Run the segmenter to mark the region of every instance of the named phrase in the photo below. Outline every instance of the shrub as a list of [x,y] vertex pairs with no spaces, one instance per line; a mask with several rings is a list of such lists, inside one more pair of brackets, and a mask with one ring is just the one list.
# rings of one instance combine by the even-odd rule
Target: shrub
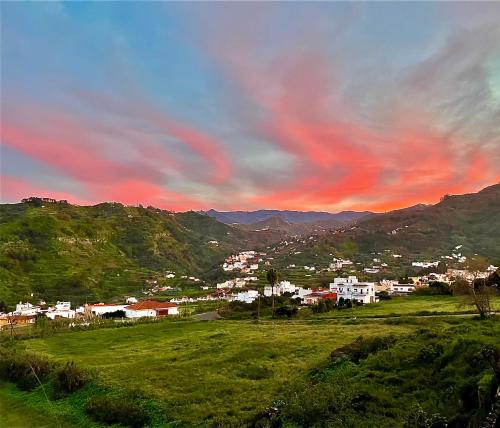
[[415,405],[410,411],[406,418],[404,428],[447,428],[447,420],[438,413],[429,414],[425,411],[418,405]]
[[297,314],[298,310],[296,307],[282,306],[276,309],[276,316],[281,317],[285,317],[285,316],[289,319],[293,317],[293,316]]
[[39,383],[44,381],[51,372],[52,366],[49,361],[40,357],[33,355],[16,352],[2,352],[0,356],[0,378],[7,381],[15,383],[21,390],[30,390],[35,388]]
[[70,393],[74,392],[82,387],[87,383],[88,379],[88,374],[83,370],[79,368],[72,362],[68,362],[63,366],[56,371],[54,378],[54,390],[59,394]]
[[441,282],[437,281],[431,281],[428,287],[423,287],[417,288],[414,292],[414,294],[419,295],[452,295],[453,293],[451,287],[446,283]]
[[125,311],[121,310],[117,310],[113,312],[104,313],[102,316],[103,320],[104,319],[125,318]]
[[361,336],[357,338],[355,342],[336,349],[331,354],[331,359],[337,359],[347,357],[357,364],[363,359],[367,358],[372,353],[387,349],[393,345],[396,341],[395,336],[389,335],[391,336],[379,337],[375,337],[366,339]]
[[138,403],[126,398],[99,396],[91,398],[86,404],[85,409],[86,413],[95,421],[111,425],[118,424],[134,428],[139,428],[149,423],[150,417]]
[[424,362],[432,362],[440,356],[443,352],[443,346],[440,344],[433,345],[431,344],[432,345],[427,345],[423,347],[420,351],[418,359]]
[[391,300],[392,298],[388,291],[384,291],[386,290],[378,292],[377,291],[376,295],[379,299],[380,300]]

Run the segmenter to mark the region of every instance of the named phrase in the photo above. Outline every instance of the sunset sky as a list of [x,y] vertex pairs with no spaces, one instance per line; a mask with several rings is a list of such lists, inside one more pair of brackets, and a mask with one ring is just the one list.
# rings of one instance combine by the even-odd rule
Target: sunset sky
[[444,194],[476,191],[500,180],[500,3],[277,3],[45,2],[1,3],[1,201],[14,202],[31,195],[54,197],[81,204],[115,201],[178,210],[215,208],[220,210],[265,208],[336,211],[347,209],[383,211],[423,202],[436,202]]

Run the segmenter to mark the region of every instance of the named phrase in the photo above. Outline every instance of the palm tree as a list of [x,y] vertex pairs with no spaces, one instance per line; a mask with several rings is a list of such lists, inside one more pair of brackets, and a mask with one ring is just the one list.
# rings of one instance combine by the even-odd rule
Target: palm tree
[[278,280],[278,275],[277,271],[273,268],[272,268],[267,271],[266,277],[267,279],[272,288],[272,317],[274,320],[275,316],[275,296],[274,289],[275,285]]

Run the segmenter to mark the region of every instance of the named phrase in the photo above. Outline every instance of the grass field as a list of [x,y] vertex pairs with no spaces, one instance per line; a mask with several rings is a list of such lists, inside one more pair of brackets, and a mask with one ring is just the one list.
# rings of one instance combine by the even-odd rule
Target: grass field
[[17,391],[13,391],[13,387],[9,388],[5,386],[0,389],[0,426],[3,428],[60,428],[62,423],[65,428],[72,428],[73,426],[67,420],[59,419],[40,408],[33,408],[26,405],[22,396],[16,396]]
[[[378,303],[355,308],[329,312],[318,316],[325,318],[352,317],[382,317],[408,315],[425,315],[426,312],[430,315],[437,314],[467,313],[465,312],[475,313],[474,308],[470,306],[464,306],[463,301],[454,296],[404,296],[400,297],[394,297],[389,300],[384,300]],[[492,310],[500,311],[500,297],[492,298]]]
[[117,329],[106,329],[84,332],[59,334],[47,339],[30,340],[26,343],[29,350],[47,355],[56,360],[73,360],[82,367],[96,369],[102,382],[107,386],[141,391],[156,398],[166,405],[169,419],[177,419],[193,423],[200,422],[208,418],[237,419],[251,415],[257,409],[266,407],[292,381],[312,368],[324,362],[332,350],[353,340],[360,335],[367,336],[390,333],[403,334],[412,329],[408,326],[397,326],[368,323],[360,325],[342,325],[325,321],[319,323],[301,322],[286,322],[254,324],[250,322],[225,321],[214,322],[168,322]]
[[[251,417],[271,404],[309,371],[327,363],[332,350],[352,342],[359,336],[369,337],[393,334],[405,336],[423,327],[446,324],[447,320],[438,318],[418,318],[379,320],[371,318],[409,315],[424,311],[431,313],[450,313],[465,310],[456,298],[443,296],[413,296],[394,299],[352,310],[341,310],[290,321],[262,321],[258,323],[246,320],[223,320],[210,322],[165,320],[159,323],[141,324],[123,328],[107,328],[76,332],[61,332],[49,337],[19,341],[19,345],[34,353],[44,355],[57,362],[75,361],[78,366],[97,374],[98,385],[114,390],[138,392],[152,398],[164,408],[166,421],[184,421],[189,427],[208,420],[237,422]],[[27,399],[26,404],[22,402],[23,393],[13,394],[13,389],[0,389],[0,402],[2,413],[7,415],[8,427],[30,427],[32,417],[44,414],[42,398],[40,392],[34,402]],[[70,403],[60,402],[58,413],[61,417],[72,412]],[[81,408],[77,408],[80,416],[70,419],[87,427]],[[50,418],[44,418],[48,427],[55,426]],[[453,323],[461,323],[460,318],[453,318]],[[498,310],[500,301],[496,298],[495,306]]]

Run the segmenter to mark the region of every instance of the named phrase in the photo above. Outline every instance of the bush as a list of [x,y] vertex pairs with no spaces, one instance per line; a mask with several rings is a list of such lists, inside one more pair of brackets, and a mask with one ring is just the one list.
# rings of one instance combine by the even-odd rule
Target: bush
[[420,406],[416,405],[410,411],[406,418],[404,428],[447,428],[447,420],[438,413],[430,414],[423,410]]
[[44,381],[52,371],[52,364],[47,360],[34,355],[27,354],[16,352],[2,352],[0,355],[0,378],[6,381],[13,382],[22,390],[30,390],[35,388],[39,383]]
[[437,281],[430,281],[428,287],[421,287],[416,289],[413,294],[425,296],[423,295],[452,295],[453,293],[451,288],[449,284]]
[[70,393],[74,392],[82,387],[87,383],[88,379],[88,374],[83,370],[79,368],[73,362],[69,362],[55,372],[54,381],[54,389],[56,393],[61,394]]
[[427,345],[423,347],[420,351],[418,359],[421,361],[426,362],[432,362],[440,356],[443,352],[443,346],[440,344],[433,345],[431,344],[432,345]]
[[289,319],[293,317],[293,316],[297,314],[298,310],[296,307],[282,306],[276,309],[276,316],[281,317],[285,317],[285,316]]
[[125,311],[121,310],[117,310],[115,311],[102,314],[102,318],[105,319],[126,318],[125,317]]
[[357,338],[355,342],[336,349],[330,354],[331,358],[335,360],[346,357],[357,364],[363,359],[367,358],[372,353],[373,353],[390,348],[397,340],[395,336],[389,335],[391,336],[379,337],[375,337],[366,339],[361,336]]
[[139,428],[149,423],[150,418],[142,407],[138,403],[126,398],[99,396],[91,398],[86,404],[85,411],[95,421],[111,425],[118,424],[134,428]]
[[379,291],[381,292],[377,292],[376,295],[379,299],[380,300],[391,300],[392,298],[388,291]]

